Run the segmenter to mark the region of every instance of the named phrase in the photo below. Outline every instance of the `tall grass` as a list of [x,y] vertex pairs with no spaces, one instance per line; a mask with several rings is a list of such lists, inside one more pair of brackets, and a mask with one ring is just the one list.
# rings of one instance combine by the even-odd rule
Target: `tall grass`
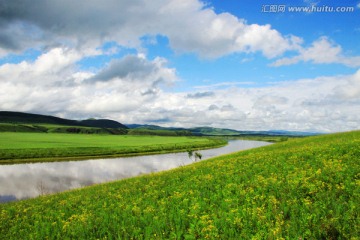
[[0,235],[4,239],[194,239],[360,239],[360,131],[325,136],[294,140],[265,147],[227,155],[164,172],[86,188],[79,190],[12,203],[0,205]]

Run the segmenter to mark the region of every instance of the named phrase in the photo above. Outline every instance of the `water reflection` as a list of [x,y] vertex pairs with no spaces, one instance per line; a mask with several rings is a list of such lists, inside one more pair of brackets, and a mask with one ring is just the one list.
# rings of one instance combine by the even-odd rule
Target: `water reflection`
[[[82,161],[43,163],[8,165],[0,165],[0,202],[5,202],[34,197],[44,194],[54,193],[66,190],[114,180],[126,178],[152,172],[166,170],[188,164],[192,162],[188,157],[188,153],[176,153],[170,154],[144,156],[124,158],[103,159]],[[200,151],[203,157],[202,159],[207,159],[216,156],[241,150],[267,145],[270,143],[254,141],[246,141],[239,140],[235,141],[230,141],[227,146],[220,148]]]

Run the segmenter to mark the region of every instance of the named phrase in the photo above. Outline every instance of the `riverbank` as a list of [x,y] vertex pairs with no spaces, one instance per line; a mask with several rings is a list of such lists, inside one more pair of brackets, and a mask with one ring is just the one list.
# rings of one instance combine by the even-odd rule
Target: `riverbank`
[[[37,197],[39,195],[56,193],[68,190],[106,182],[167,170],[191,164],[195,161],[194,157],[190,158],[188,152],[182,152],[180,153],[171,153],[156,155],[152,155],[118,158],[113,158],[97,160],[74,161],[41,163],[4,165],[0,166],[0,181],[1,185],[0,192],[0,203],[5,202]],[[247,149],[268,145],[270,143],[255,141],[247,141],[237,140],[235,141],[230,141],[226,146],[199,151],[202,156],[202,160]]]
[[226,141],[221,139],[198,137],[187,137],[183,136],[179,137],[149,136],[113,135],[92,135],[70,134],[48,133],[0,133],[0,149],[1,153],[0,160],[0,164],[9,164],[39,162],[49,162],[83,160],[89,159],[104,158],[121,157],[179,152],[190,150],[207,149],[226,145]]

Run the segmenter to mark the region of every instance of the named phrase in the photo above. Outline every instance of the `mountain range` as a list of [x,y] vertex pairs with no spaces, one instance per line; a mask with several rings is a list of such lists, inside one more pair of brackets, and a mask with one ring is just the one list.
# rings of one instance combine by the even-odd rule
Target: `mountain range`
[[[125,134],[129,131],[135,134],[141,134],[139,133],[149,134],[153,133],[155,136],[158,132],[161,135],[184,135],[207,136],[238,136],[245,135],[268,136],[309,136],[318,134],[319,133],[309,132],[288,131],[280,130],[258,131],[241,131],[232,129],[207,127],[183,128],[167,127],[163,127],[155,125],[137,124],[123,124],[113,120],[107,119],[98,119],[74,120],[61,118],[52,116],[20,112],[0,111],[0,124],[16,124],[20,125],[29,124],[35,125],[40,124],[48,124],[72,127],[89,127],[92,128],[107,129],[107,132],[113,134]],[[72,128],[71,128],[71,132],[77,132]],[[108,129],[119,130],[117,131],[112,131]]]

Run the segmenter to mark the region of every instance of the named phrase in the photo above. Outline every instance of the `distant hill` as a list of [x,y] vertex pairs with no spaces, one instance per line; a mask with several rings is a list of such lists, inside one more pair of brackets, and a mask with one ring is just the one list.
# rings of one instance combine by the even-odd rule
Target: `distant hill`
[[138,127],[138,128],[129,129],[128,132],[128,134],[133,135],[148,135],[167,136],[191,136],[193,135],[190,131],[186,130],[160,129],[154,129]]
[[103,119],[90,119],[86,120],[83,120],[79,122],[87,126],[103,128],[112,128],[116,129],[121,128],[129,128],[124,125],[118,122],[113,120]]
[[186,128],[170,127],[163,127],[155,125],[141,124],[125,124],[128,128],[133,129],[140,129],[157,130],[166,130],[175,131],[190,130]]
[[309,136],[318,135],[318,133],[306,132],[288,131],[280,130],[258,131],[241,131],[230,129],[215,128],[209,127],[200,127],[196,128],[193,128],[189,130],[195,135],[212,135],[212,136],[216,135],[237,136],[246,135],[267,136]]
[[65,119],[57,117],[45,115],[19,112],[0,111],[0,123],[26,124],[50,124],[70,126],[76,126],[106,128],[116,128],[114,129],[122,128],[126,129],[127,127],[117,121],[105,119],[97,119],[79,120],[81,121],[75,120]]
[[308,136],[317,135],[318,133],[307,132],[287,131],[281,130],[259,131],[240,131],[232,129],[217,128],[209,127],[204,127],[188,128],[190,129],[184,128],[162,127],[154,125],[131,124],[125,125],[131,129],[139,129],[156,130],[179,131],[189,131],[192,135],[201,136],[295,136]]
[[[9,131],[14,131],[25,132],[29,131],[34,132],[58,132],[81,133],[99,133],[120,134],[149,135],[178,136],[187,136],[191,135],[200,136],[295,136],[308,136],[317,135],[317,133],[307,132],[286,131],[282,130],[258,131],[240,131],[231,129],[207,127],[185,128],[163,127],[155,125],[133,124],[124,125],[116,121],[107,119],[72,120],[51,116],[37,114],[18,112],[4,111],[0,111],[0,132]],[[60,125],[61,126],[48,128],[45,126],[40,125],[42,124]]]
[[239,131],[234,130],[230,129],[215,128],[209,127],[199,127],[195,128],[191,128],[190,131],[195,135],[204,135],[215,136],[219,135],[234,136],[239,135]]
[[29,124],[40,124],[38,123],[47,124],[65,125],[72,126],[85,126],[79,122],[80,121],[65,119],[59,118],[57,117],[44,115],[28,113],[19,112],[1,111],[0,112],[0,123]]

